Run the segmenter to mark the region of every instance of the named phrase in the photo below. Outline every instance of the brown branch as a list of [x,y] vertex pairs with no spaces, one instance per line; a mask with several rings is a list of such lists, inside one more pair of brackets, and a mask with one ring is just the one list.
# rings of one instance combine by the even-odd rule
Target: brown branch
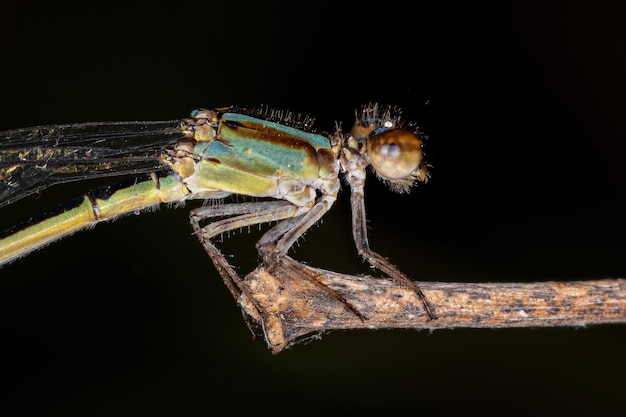
[[244,312],[251,318],[251,325],[261,326],[262,335],[270,348],[275,354],[303,339],[312,337],[337,329],[379,329],[402,328],[425,329],[531,327],[577,326],[607,323],[626,323],[626,280],[618,279],[572,282],[500,283],[462,283],[418,282],[439,317],[431,321],[425,312],[421,301],[413,290],[389,280],[367,276],[352,276],[310,267],[289,258],[283,258],[274,264],[261,266],[247,276],[244,283],[248,295],[242,295],[239,300]]

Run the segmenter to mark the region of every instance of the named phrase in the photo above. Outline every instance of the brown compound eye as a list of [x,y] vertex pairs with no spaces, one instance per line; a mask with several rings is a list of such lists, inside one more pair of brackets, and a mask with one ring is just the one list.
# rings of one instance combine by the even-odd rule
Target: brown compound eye
[[414,133],[408,130],[400,128],[386,130],[369,138],[367,145],[367,150],[371,164],[378,174],[385,178],[392,180],[402,179],[408,177],[419,167],[422,160],[422,144],[420,138]]

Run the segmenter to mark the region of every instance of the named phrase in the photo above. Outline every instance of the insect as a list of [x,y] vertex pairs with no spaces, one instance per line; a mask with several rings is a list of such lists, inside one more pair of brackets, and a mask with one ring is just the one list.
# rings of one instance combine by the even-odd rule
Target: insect
[[[314,133],[311,118],[263,108],[250,110],[234,107],[194,110],[189,118],[180,120],[141,122],[102,122],[46,126],[13,130],[0,133],[0,208],[56,184],[100,177],[124,176],[128,181],[95,190],[42,219],[9,230],[0,237],[0,265],[13,261],[58,239],[99,223],[165,203],[179,203],[190,199],[219,200],[231,195],[255,196],[255,202],[208,204],[190,212],[190,224],[234,297],[238,297],[245,289],[239,276],[213,242],[213,238],[235,229],[257,224],[277,222],[259,240],[257,247],[264,259],[280,259],[307,230],[322,218],[335,202],[344,178],[351,190],[352,227],[354,241],[359,254],[365,261],[391,278],[413,289],[421,299],[426,313],[432,319],[436,318],[434,310],[414,281],[400,271],[385,258],[369,248],[366,226],[364,188],[368,166],[395,192],[405,192],[418,183],[427,181],[429,174],[424,160],[422,135],[416,127],[403,121],[398,108],[370,103],[357,110],[355,123],[349,132],[344,133],[338,123],[333,134]],[[341,301],[341,296],[330,290]]]

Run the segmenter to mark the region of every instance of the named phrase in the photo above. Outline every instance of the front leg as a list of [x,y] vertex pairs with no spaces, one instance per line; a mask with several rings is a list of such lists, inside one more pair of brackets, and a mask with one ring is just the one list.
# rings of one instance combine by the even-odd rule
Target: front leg
[[357,250],[360,256],[369,263],[372,267],[381,271],[388,276],[398,282],[413,290],[420,299],[429,318],[433,320],[437,318],[435,311],[428,301],[426,297],[415,281],[410,278],[399,270],[384,257],[370,249],[367,234],[367,230],[364,199],[364,189],[362,183],[353,177],[349,177],[351,188],[351,200],[352,218],[353,236]]

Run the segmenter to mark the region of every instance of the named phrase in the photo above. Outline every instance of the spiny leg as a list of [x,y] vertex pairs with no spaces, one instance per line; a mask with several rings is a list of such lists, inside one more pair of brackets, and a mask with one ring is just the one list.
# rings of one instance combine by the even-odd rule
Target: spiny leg
[[265,233],[256,245],[259,252],[264,259],[264,263],[270,273],[275,268],[281,268],[293,274],[308,280],[343,304],[363,321],[365,318],[354,305],[349,302],[340,294],[320,281],[316,273],[312,275],[309,268],[286,255],[287,252],[296,241],[329,210],[335,200],[334,196],[321,196],[313,208],[303,216],[291,218],[284,220]]
[[335,198],[328,196],[322,196],[316,202],[312,208],[303,215],[298,217],[294,217],[281,222],[268,231],[259,241],[256,246],[266,262],[272,263],[270,257],[279,258],[284,256],[297,240],[329,210],[333,203]]
[[[198,208],[190,213],[190,222],[194,231],[227,287],[236,301],[243,293],[259,312],[262,311],[246,289],[241,278],[222,253],[210,240],[217,235],[236,229],[252,225],[285,219],[297,215],[300,208],[286,201],[269,201],[260,202],[233,204],[225,204]],[[225,216],[233,216],[218,221],[214,221],[203,227],[201,223],[217,217]]]
[[[262,236],[256,246],[268,270],[279,267],[311,282],[343,304],[362,320],[364,316],[341,295],[318,280],[301,264],[285,255],[297,239],[301,236],[326,213],[332,204],[335,198],[323,197],[309,210],[284,201],[275,201],[218,205],[198,208],[190,213],[190,222],[194,231],[227,287],[236,300],[243,294],[261,314],[261,309],[247,290],[241,278],[219,249],[210,241],[213,237],[231,230],[256,224],[282,220]],[[202,227],[201,223],[217,217],[235,216],[212,222]]]
[[394,266],[384,257],[370,249],[367,236],[364,197],[364,192],[363,187],[358,185],[357,181],[351,181],[352,190],[351,195],[352,222],[354,239],[359,255],[369,263],[372,267],[377,269],[398,282],[412,289],[420,299],[428,316],[432,320],[437,318],[436,313],[417,283],[399,270]]
[[317,287],[343,304],[351,311],[362,320],[366,318],[359,310],[344,297],[340,294],[320,281],[318,273],[313,273],[314,270],[288,256],[287,256],[276,250],[276,241],[289,230],[292,229],[299,219],[294,218],[284,220],[263,235],[257,244],[257,248],[264,261],[264,266],[271,275],[277,269],[281,269],[287,274],[303,278],[317,286]]

